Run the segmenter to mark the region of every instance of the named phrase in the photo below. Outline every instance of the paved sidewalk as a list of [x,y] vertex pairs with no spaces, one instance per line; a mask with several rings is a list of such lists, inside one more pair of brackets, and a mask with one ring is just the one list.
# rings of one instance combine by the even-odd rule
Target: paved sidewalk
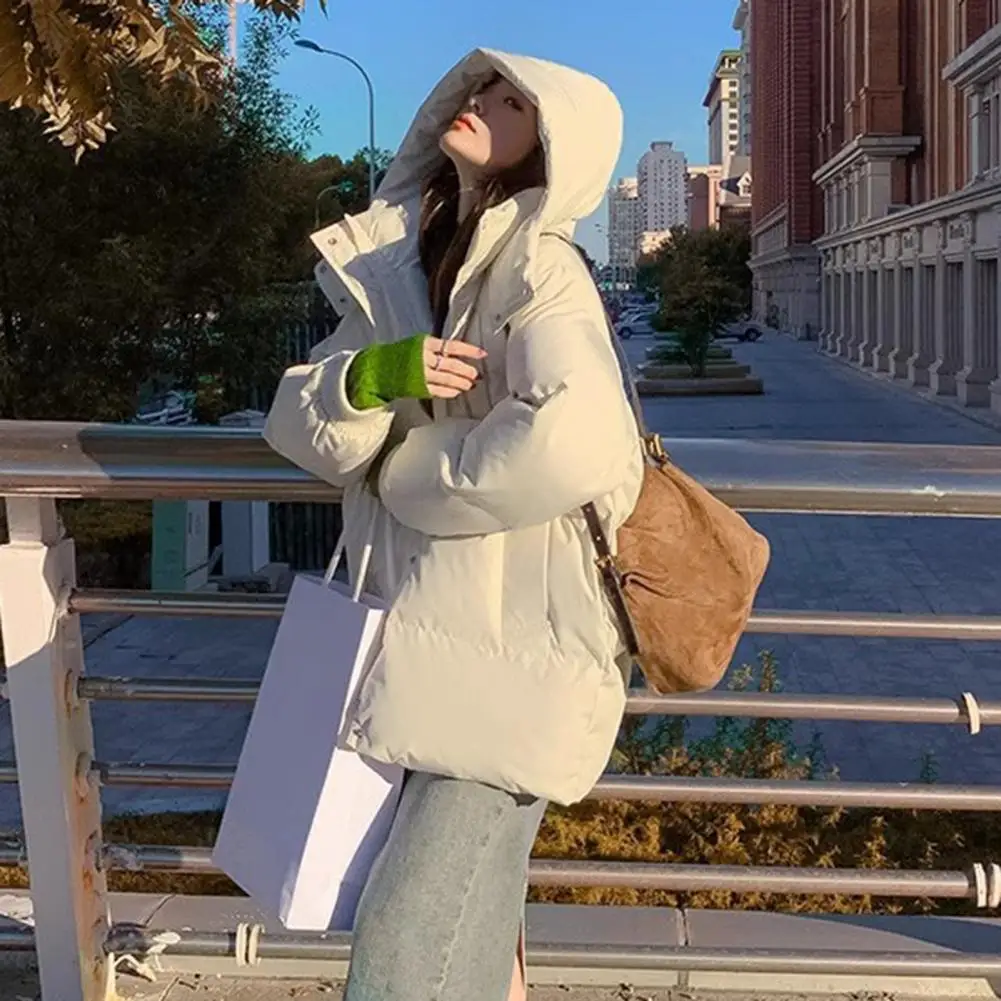
[[[870,518],[756,514],[751,520],[770,538],[774,557],[759,600],[760,608],[920,613],[1001,614],[1001,521],[875,517]],[[922,444],[1001,445],[1001,431],[867,375],[816,351],[816,346],[773,334],[755,344],[735,346],[735,355],[765,381],[763,397],[645,400],[645,409],[651,428],[666,436],[862,441]],[[964,690],[983,698],[1001,699],[1001,644],[839,638],[757,636],[744,638],[737,659],[750,660],[763,648],[776,652],[785,689],[797,693],[854,694],[959,697]],[[1001,739],[994,729],[972,738],[959,728],[881,724],[803,724],[796,726],[797,737],[806,742],[815,729],[822,737],[828,758],[846,780],[912,781],[928,761],[941,782],[1001,784]],[[640,361],[651,342],[639,340],[627,344],[632,359]]]
[[[155,985],[120,980],[118,990],[121,1001],[343,1001],[342,985],[329,982],[243,980],[186,976]],[[597,987],[565,987],[553,986],[529,988],[529,1001],[749,1001],[762,995],[694,992],[681,989],[634,988],[623,985],[617,988]],[[0,971],[0,1001],[38,1001],[38,980],[33,973],[22,974]],[[837,1001],[838,995],[771,995],[769,1001]],[[878,1001],[893,1001],[890,995],[879,995]],[[861,1001],[857,996],[845,996],[843,1001]]]
[[[830,517],[780,515],[753,517],[770,538],[775,556],[761,593],[761,608],[1001,614],[1001,521]],[[646,409],[652,428],[668,436],[750,437],[1001,445],[1001,432],[875,380],[817,352],[813,346],[770,334],[757,344],[738,346],[735,353],[764,378],[766,394],[759,397],[647,400]],[[763,648],[776,652],[785,689],[791,692],[959,697],[966,690],[982,698],[1001,699],[1001,644],[754,636],[742,642],[738,660],[750,660]],[[88,671],[105,676],[256,678],[262,673],[275,624],[269,621],[127,619],[89,621]],[[928,759],[941,782],[1001,784],[1001,740],[995,729],[972,738],[960,728],[839,723],[818,725],[829,759],[847,780],[898,781],[915,779]],[[235,763],[250,710],[246,705],[143,703],[96,703],[94,714],[99,757],[112,762]],[[115,789],[104,794],[108,809],[210,808],[222,804],[221,794],[165,790],[142,791]],[[0,829],[19,825],[16,789],[0,787]],[[7,706],[0,708],[0,761],[13,758]],[[627,343],[630,354],[639,360],[651,341],[639,339]],[[805,743],[815,728],[802,723],[796,733]]]

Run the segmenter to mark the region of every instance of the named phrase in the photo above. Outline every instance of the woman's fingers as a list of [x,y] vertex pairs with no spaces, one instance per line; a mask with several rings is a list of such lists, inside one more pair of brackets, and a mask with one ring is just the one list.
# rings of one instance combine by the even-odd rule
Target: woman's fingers
[[441,369],[428,373],[427,383],[429,388],[437,386],[451,388],[464,392],[470,390],[475,383],[476,379]]
[[487,356],[487,352],[479,347],[460,340],[443,341],[433,337],[428,337],[425,342],[425,352],[430,352],[435,355],[443,353],[447,356],[480,360]]
[[473,388],[479,376],[478,370],[467,361],[478,361],[486,357],[486,352],[481,348],[459,341],[444,342],[436,338],[428,338],[425,344],[424,360],[425,364],[425,380],[432,395],[441,398],[451,399]]
[[473,366],[456,358],[445,356],[437,356],[426,374],[433,379],[436,375],[447,374],[460,377],[471,382],[476,381],[479,377],[479,371]]

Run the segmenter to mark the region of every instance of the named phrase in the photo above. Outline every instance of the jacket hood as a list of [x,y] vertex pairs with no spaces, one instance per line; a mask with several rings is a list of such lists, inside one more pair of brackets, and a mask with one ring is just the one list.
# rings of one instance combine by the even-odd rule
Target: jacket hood
[[477,48],[458,63],[436,86],[420,108],[376,196],[389,204],[403,204],[418,194],[424,180],[444,159],[438,143],[475,86],[497,71],[517,87],[538,107],[540,137],[546,159],[547,187],[535,214],[542,227],[572,232],[574,223],[594,211],[602,200],[620,153],[622,137],[622,112],[616,97],[604,83],[585,73],[546,60]]

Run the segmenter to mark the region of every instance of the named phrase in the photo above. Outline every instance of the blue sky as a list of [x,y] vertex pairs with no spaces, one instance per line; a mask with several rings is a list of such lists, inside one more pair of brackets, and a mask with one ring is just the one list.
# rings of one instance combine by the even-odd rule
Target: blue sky
[[[478,0],[376,0],[372,2],[329,0],[327,16],[321,14],[317,0],[308,0],[300,28],[302,36],[351,55],[365,66],[375,85],[377,145],[395,150],[421,100],[448,68],[471,49],[480,46],[539,56],[572,65],[601,77],[617,95],[625,112],[625,139],[616,176],[634,175],[636,162],[652,140],[672,140],[695,163],[704,162],[707,147],[706,122],[702,100],[719,50],[739,44],[731,23],[737,0],[632,0],[620,4],[590,0]],[[320,131],[312,152],[349,155],[367,143],[367,108],[364,84],[358,72],[343,61],[293,48],[286,59],[278,83],[319,112]],[[594,226],[606,218],[604,206],[578,229],[579,240],[601,261],[607,257],[603,237]]]

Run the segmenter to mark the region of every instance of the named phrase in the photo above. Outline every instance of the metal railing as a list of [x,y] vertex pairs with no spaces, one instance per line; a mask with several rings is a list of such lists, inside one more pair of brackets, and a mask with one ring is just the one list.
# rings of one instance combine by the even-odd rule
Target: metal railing
[[[0,609],[18,770],[13,763],[0,763],[0,783],[19,783],[36,929],[0,933],[0,949],[37,950],[45,1001],[95,1001],[108,993],[111,952],[144,948],[140,931],[109,925],[106,873],[116,868],[181,873],[211,873],[210,851],[192,847],[103,844],[99,793],[102,786],[228,787],[233,768],[217,765],[123,764],[95,761],[89,704],[96,700],[247,702],[256,698],[257,682],[197,678],[137,679],[85,676],[79,616],[96,611],[153,616],[279,617],[283,599],[202,593],[174,594],[77,589],[72,544],[61,535],[56,498],[147,498],[337,500],[336,492],[283,462],[251,431],[0,422],[0,494],[6,498],[9,543],[0,549]],[[748,511],[1001,517],[1001,448],[688,440],[668,443],[675,460],[731,504]],[[534,885],[924,897],[969,900],[984,908],[1001,905],[1001,866],[978,861],[962,871],[887,871],[532,860],[530,878]],[[595,787],[592,798],[685,802],[1001,811],[1001,787],[760,780],[609,774]],[[543,943],[532,946],[529,961],[540,966],[631,966],[638,969],[889,974],[908,976],[998,976],[1001,956],[857,953],[677,948],[574,948]],[[628,699],[628,713],[914,723],[961,726],[973,733],[1001,723],[1001,702],[982,701],[966,691],[951,697],[907,698],[726,692],[663,696],[634,690]],[[760,611],[749,628],[758,633],[998,641],[1001,617]],[[257,958],[340,958],[348,955],[346,936],[254,935]],[[166,950],[188,956],[239,956],[240,936],[180,930]],[[14,866],[26,861],[20,845],[0,846],[0,864]]]

